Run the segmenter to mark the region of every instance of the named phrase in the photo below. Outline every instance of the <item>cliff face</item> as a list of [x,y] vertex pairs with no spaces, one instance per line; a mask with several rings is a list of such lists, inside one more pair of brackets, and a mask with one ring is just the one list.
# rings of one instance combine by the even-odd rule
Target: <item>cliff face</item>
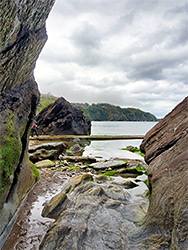
[[141,145],[142,152],[146,153],[145,158],[146,162],[149,163],[148,173],[150,190],[151,192],[151,198],[145,225],[155,233],[155,237],[150,237],[150,242],[153,241],[155,245],[162,246],[171,247],[171,249],[187,249],[188,243],[188,194],[188,97],[186,97],[179,105],[147,133]]
[[91,132],[91,122],[85,118],[82,111],[73,107],[71,104],[62,97],[61,97],[40,112],[36,118],[38,126],[38,134],[55,135],[89,135]]
[[20,203],[28,191],[36,181],[36,177],[34,173],[32,164],[28,160],[27,150],[28,144],[28,134],[35,114],[36,108],[39,98],[38,88],[33,76],[33,72],[37,58],[47,38],[45,27],[45,21],[55,0],[32,0],[28,1],[22,0],[2,0],[0,4],[0,14],[1,18],[0,37],[1,35],[0,44],[0,222],[0,243],[2,233],[14,214]]

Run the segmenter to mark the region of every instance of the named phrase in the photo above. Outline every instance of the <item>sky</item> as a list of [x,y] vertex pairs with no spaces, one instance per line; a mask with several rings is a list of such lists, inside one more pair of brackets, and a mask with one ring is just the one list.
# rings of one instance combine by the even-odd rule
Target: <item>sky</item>
[[41,93],[49,93],[58,97],[62,96],[70,102],[91,103],[108,103],[124,107],[132,107],[141,109],[145,111],[150,112],[158,117],[163,117],[188,95],[188,0],[67,0],[57,0],[47,20],[47,29],[48,39],[37,61],[35,72],[35,77]]

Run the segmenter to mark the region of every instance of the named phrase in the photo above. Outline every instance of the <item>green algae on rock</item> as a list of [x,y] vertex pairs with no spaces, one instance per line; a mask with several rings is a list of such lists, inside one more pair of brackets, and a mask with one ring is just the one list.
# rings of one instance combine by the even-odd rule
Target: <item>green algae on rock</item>
[[55,163],[52,161],[48,159],[40,161],[39,161],[35,163],[35,166],[38,168],[50,168],[55,166]]

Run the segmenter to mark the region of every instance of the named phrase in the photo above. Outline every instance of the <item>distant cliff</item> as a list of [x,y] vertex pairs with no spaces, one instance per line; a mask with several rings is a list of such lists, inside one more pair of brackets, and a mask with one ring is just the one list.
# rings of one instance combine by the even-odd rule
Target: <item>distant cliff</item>
[[[153,114],[134,108],[121,108],[121,107],[105,103],[94,104],[90,105],[86,103],[82,104],[83,103],[72,103],[72,106],[83,111],[84,116],[90,120],[95,121],[157,121],[157,119]],[[50,104],[54,103],[54,101],[58,99],[58,98],[50,94],[42,94],[40,99],[40,103],[38,107],[38,112],[39,112]]]
[[145,112],[141,110],[133,108],[121,108],[121,107],[105,103],[93,104],[92,105],[86,104],[79,104],[75,103],[77,104],[71,104],[75,107],[82,110],[85,116],[91,120],[96,121],[157,121],[157,118],[153,115],[151,113]]

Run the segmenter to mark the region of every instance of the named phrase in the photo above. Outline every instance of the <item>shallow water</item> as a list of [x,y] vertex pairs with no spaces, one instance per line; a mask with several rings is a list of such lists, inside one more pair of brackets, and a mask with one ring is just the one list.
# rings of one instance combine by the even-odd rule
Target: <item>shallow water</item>
[[[127,151],[121,149],[130,145],[134,146],[139,147],[142,141],[143,140],[134,139],[136,140],[123,140],[101,141],[91,141],[90,145],[85,147],[85,150],[83,154],[85,156],[89,155],[90,156],[98,157],[106,159],[117,157],[121,158],[136,159],[143,159],[140,155]],[[94,121],[92,124],[91,131],[91,135],[143,135],[147,133],[156,123],[157,122],[131,122],[111,121],[101,122]]]
[[18,217],[15,223],[11,233],[3,246],[2,250],[13,250],[11,249],[20,250],[26,249],[29,250],[37,250],[44,236],[48,229],[50,224],[55,220],[41,217],[41,213],[43,208],[43,204],[49,200],[55,195],[60,192],[64,184],[68,178],[62,174],[51,170],[45,169],[44,171],[42,170],[40,179],[33,189],[30,192],[24,204],[20,209],[18,213]]

